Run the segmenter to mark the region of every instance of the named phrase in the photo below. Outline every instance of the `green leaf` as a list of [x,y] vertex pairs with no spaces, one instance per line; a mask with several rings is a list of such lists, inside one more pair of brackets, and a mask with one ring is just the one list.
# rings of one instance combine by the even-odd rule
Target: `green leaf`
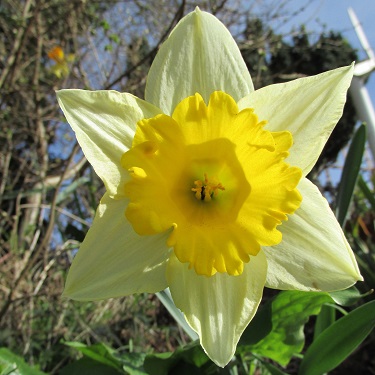
[[112,367],[105,365],[87,357],[84,357],[75,362],[72,363],[63,368],[59,373],[59,375],[90,375],[94,374],[107,375],[114,375],[125,374],[125,372],[117,370]]
[[[361,270],[364,279],[367,285],[373,289],[374,289],[375,285],[375,258],[373,254],[374,250],[371,245],[371,247],[364,241],[359,237],[354,237],[354,250],[357,255],[356,259]],[[374,290],[370,290],[367,294],[371,294]]]
[[65,342],[65,345],[72,347],[79,351],[87,357],[91,358],[93,360],[116,369],[121,369],[122,367],[121,361],[115,356],[115,350],[108,347],[102,343],[95,344],[90,346],[88,346],[79,342]]
[[326,329],[335,322],[336,318],[336,310],[333,306],[327,305],[323,305],[320,312],[317,316],[316,322],[314,328],[314,340]]
[[[65,342],[65,344],[81,352],[85,357],[84,359],[91,360],[83,362],[91,365],[91,361],[95,362],[97,366],[106,367],[105,374],[112,374],[109,369],[115,370],[115,373],[125,373],[123,370],[125,370],[126,374],[135,375],[143,375],[147,374],[143,370],[143,363],[146,355],[142,353],[127,353],[129,352],[120,353],[102,343],[100,343],[90,346],[77,342]],[[77,374],[79,373],[80,363],[76,363],[72,368],[74,371],[77,367]],[[67,375],[70,372],[66,372]]]
[[361,294],[359,291],[355,286],[353,286],[345,290],[337,291],[333,292],[329,292],[329,296],[330,295],[334,301],[334,302],[342,306],[350,306],[355,304],[360,300],[370,294],[371,294],[371,291],[367,292],[369,293]]
[[110,40],[117,44],[120,42],[120,39],[118,35],[116,34],[111,34],[109,37]]
[[148,374],[143,370],[143,365],[146,355],[145,353],[133,353],[125,352],[123,353],[116,353],[115,356],[118,360],[122,363],[123,367],[127,374],[132,375],[144,375]]
[[288,375],[288,374],[279,369],[275,366],[270,363],[264,362],[263,361],[263,365],[268,371],[271,375]]
[[373,192],[371,191],[361,175],[360,174],[358,181],[358,185],[359,187],[362,191],[364,195],[371,205],[372,210],[374,210],[375,212],[375,197]]
[[151,354],[146,356],[144,364],[144,368],[147,373],[151,375],[164,375],[176,373],[172,369],[185,367],[187,363],[189,369],[194,368],[194,371],[189,373],[199,374],[199,368],[206,364],[212,364],[216,369],[216,366],[209,359],[197,341],[190,344],[182,348],[178,348],[174,353]]
[[336,209],[336,216],[341,226],[343,226],[348,210],[356,183],[362,160],[366,138],[366,128],[363,123],[356,132],[350,145],[344,166],[337,196]]
[[6,348],[0,348],[0,365],[1,375],[9,374],[14,375],[47,375],[47,374],[29,365],[19,356],[15,354]]
[[310,316],[318,314],[323,304],[328,303],[332,303],[332,299],[327,293],[317,292],[284,291],[278,294],[272,303],[272,331],[265,338],[255,345],[251,346],[250,350],[254,353],[274,360],[283,366],[287,365],[293,355],[300,352],[303,348],[305,339],[303,331],[304,325],[308,320]]
[[110,25],[109,24],[106,20],[102,20],[100,23],[100,25],[103,29],[104,31],[108,31],[110,29]]
[[354,310],[345,316],[338,320],[323,332],[313,343],[308,349],[301,364],[299,375],[320,375],[335,368],[350,355],[367,336],[375,326],[375,301],[372,301]]

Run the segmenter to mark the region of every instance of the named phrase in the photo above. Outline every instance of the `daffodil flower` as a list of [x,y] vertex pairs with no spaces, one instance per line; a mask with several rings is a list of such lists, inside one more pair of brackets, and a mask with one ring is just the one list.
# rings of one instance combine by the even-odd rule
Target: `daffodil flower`
[[68,75],[69,73],[69,63],[73,62],[74,60],[74,54],[68,54],[66,57],[63,49],[59,46],[54,46],[48,53],[48,57],[56,63],[50,68],[51,73],[55,74],[58,78],[60,78]]
[[313,184],[305,178],[315,163],[328,137],[341,115],[353,72],[352,65],[311,77],[271,86],[255,91],[248,71],[237,46],[228,31],[214,16],[196,9],[180,21],[158,53],[148,75],[144,101],[130,94],[111,91],[60,90],[57,98],[86,156],[105,185],[107,191],[100,202],[94,221],[72,264],[67,280],[64,295],[77,300],[95,300],[146,292],[154,293],[169,287],[175,304],[184,314],[188,323],[199,335],[201,344],[211,359],[220,366],[225,366],[235,353],[237,342],[256,312],[265,286],[282,290],[331,291],[347,288],[362,279],[353,253],[327,202]]

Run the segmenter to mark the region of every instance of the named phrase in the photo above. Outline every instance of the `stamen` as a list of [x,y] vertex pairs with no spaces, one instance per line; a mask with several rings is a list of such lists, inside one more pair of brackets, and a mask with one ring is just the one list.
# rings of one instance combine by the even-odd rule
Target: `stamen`
[[208,202],[212,200],[212,198],[217,196],[219,190],[225,190],[224,186],[220,183],[215,183],[217,182],[208,179],[207,173],[205,173],[204,176],[204,183],[200,180],[198,180],[194,181],[194,183],[195,187],[191,189],[195,194],[196,199]]

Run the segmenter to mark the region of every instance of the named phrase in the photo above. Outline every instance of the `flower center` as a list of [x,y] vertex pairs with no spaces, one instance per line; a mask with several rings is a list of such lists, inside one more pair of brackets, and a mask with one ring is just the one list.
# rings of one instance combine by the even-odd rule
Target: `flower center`
[[256,256],[262,246],[274,246],[282,240],[281,232],[276,228],[299,207],[302,199],[296,187],[302,175],[300,168],[290,166],[284,161],[293,142],[290,132],[271,132],[263,129],[265,122],[260,122],[252,109],[239,110],[233,99],[223,92],[213,92],[207,106],[199,94],[187,98],[178,104],[171,116],[161,115],[139,122],[131,149],[122,156],[121,164],[132,176],[124,188],[129,201],[125,215],[139,235],[150,235],[173,229],[167,242],[180,262],[186,263],[200,275],[211,276],[218,272],[234,275],[242,274],[245,263],[249,262],[251,256]]
[[225,190],[221,183],[216,181],[216,179],[210,179],[207,177],[207,173],[205,173],[204,176],[204,181],[198,180],[194,181],[194,185],[196,186],[191,189],[195,193],[195,197],[197,200],[201,200],[207,202],[211,201],[212,199],[218,195],[219,190]]

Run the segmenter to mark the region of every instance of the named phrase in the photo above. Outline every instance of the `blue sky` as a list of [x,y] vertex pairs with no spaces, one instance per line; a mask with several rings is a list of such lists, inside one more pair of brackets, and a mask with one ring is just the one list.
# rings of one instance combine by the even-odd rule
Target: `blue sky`
[[[322,24],[326,24],[326,28],[339,31],[346,37],[353,47],[357,48],[360,58],[366,58],[352,25],[346,9],[350,7],[353,9],[362,25],[364,32],[373,50],[375,50],[375,0],[315,0],[311,1],[301,0],[289,0],[286,8],[292,11],[304,7],[306,4],[306,9],[293,19],[293,23],[298,27],[302,23],[306,25],[307,29],[312,31],[317,30],[322,30]],[[375,103],[375,72],[373,72],[367,84],[367,86],[374,105]],[[294,25],[290,23],[286,26],[289,28]]]

